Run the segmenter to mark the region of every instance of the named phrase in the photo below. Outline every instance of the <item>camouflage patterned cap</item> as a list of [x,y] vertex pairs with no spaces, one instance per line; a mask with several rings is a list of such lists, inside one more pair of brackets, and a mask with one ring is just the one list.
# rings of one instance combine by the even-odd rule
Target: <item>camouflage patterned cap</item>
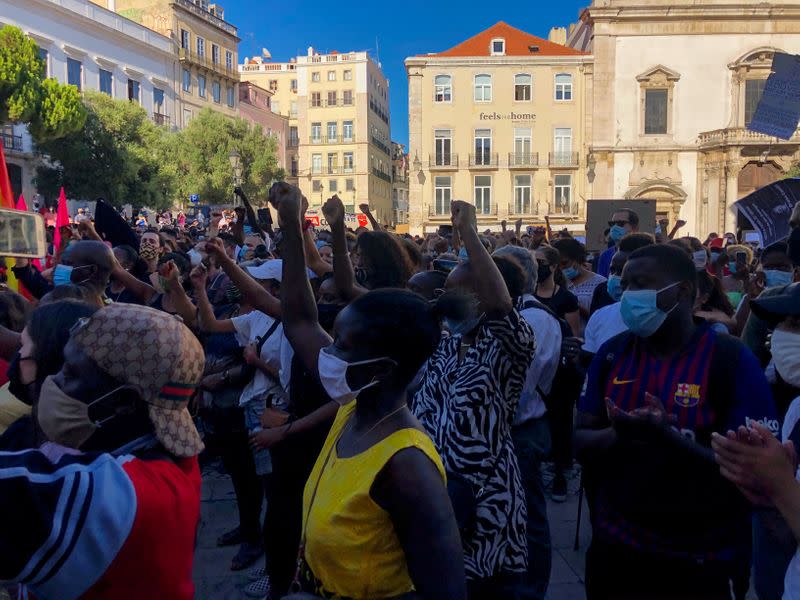
[[104,371],[124,384],[134,388],[149,406],[149,415],[154,427],[156,436],[166,449],[178,457],[196,456],[204,447],[189,412],[186,407],[201,379],[205,362],[202,345],[179,318],[152,308],[124,303],[116,303],[98,311],[72,333],[71,337],[92,360]]

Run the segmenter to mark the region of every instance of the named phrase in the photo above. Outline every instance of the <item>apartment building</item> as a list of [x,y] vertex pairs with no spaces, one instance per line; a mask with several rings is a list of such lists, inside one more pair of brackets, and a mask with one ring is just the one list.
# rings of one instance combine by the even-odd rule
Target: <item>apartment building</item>
[[275,138],[276,142],[278,166],[287,171],[287,155],[286,148],[289,137],[289,121],[287,117],[275,113],[272,109],[272,93],[250,82],[245,81],[239,83],[240,117],[260,127],[265,135]]
[[290,181],[297,184],[308,199],[311,209],[318,209],[330,195],[337,194],[342,199],[348,212],[355,213],[359,204],[369,204],[378,220],[386,224],[393,223],[389,99],[389,84],[380,67],[366,52],[330,53],[322,54],[309,47],[307,54],[284,63],[273,63],[265,56],[247,60],[239,69],[241,77],[273,92],[272,110],[289,118],[288,154]]
[[[542,221],[547,214],[554,225],[581,233],[585,226],[585,201],[589,196],[586,147],[591,123],[586,104],[591,89],[592,55],[527,33],[501,22],[446,51],[409,57],[405,62],[409,84],[409,144],[410,168],[409,224],[411,233],[430,232],[449,219],[451,200],[460,199],[475,203],[480,227],[499,228],[500,221],[521,218],[528,224]],[[563,40],[564,29],[554,31],[554,35]]]

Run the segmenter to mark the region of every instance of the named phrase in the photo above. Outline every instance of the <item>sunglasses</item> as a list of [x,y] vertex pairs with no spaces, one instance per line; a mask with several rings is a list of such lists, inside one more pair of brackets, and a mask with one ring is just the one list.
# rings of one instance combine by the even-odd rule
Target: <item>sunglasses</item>
[[629,223],[629,221],[625,220],[618,220],[616,221],[608,221],[608,223],[609,227],[618,226],[623,227]]

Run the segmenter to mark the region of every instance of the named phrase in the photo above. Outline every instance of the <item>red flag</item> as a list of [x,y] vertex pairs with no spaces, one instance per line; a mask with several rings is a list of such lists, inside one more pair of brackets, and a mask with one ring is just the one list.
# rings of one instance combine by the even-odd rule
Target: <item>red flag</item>
[[23,194],[21,194],[18,200],[16,205],[16,209],[22,211],[28,211],[25,199]]
[[[14,209],[15,207],[12,188],[5,159],[3,144],[0,144],[0,208]],[[6,257],[5,261],[7,269],[7,284],[9,288],[14,291],[18,291],[18,284],[13,272],[14,260]]]
[[54,254],[57,254],[61,246],[61,227],[69,226],[69,219],[66,195],[63,187],[61,187],[57,208],[56,225],[54,235]]

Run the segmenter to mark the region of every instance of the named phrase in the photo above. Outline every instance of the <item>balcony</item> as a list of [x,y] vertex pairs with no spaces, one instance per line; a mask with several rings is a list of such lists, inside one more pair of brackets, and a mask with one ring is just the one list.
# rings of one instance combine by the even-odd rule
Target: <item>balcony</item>
[[579,213],[578,208],[578,203],[574,201],[570,201],[565,203],[561,203],[551,202],[549,205],[549,215],[566,216],[577,216]]
[[386,154],[391,157],[391,151],[389,147],[380,140],[374,136],[371,136],[371,140],[372,144],[376,146]]
[[538,153],[509,153],[508,158],[508,165],[509,169],[529,169],[538,167],[539,161]]
[[287,144],[289,148],[295,148],[299,147],[299,139],[295,138],[291,138],[288,140],[288,144]]
[[447,154],[438,154],[434,156],[429,156],[429,163],[428,165],[430,170],[453,170],[458,168],[459,163],[458,154],[449,153]]
[[389,183],[391,183],[391,176],[381,171],[374,167],[372,167],[372,174],[377,177]]
[[538,202],[527,201],[529,202],[519,203],[519,204],[515,202],[509,206],[509,217],[528,217],[540,214],[539,213],[539,206]]
[[309,144],[315,145],[338,144],[346,144],[355,143],[355,137],[351,135],[347,137],[343,136],[333,136],[309,137]]
[[476,169],[497,169],[499,164],[499,158],[497,153],[481,153],[477,154],[469,154],[469,167]]
[[549,155],[549,159],[548,163],[550,167],[561,168],[578,168],[579,164],[579,154],[576,152],[551,152]]
[[23,152],[23,146],[22,137],[20,136],[13,135],[13,133],[8,133],[2,132],[3,146],[4,150]]
[[782,144],[796,144],[800,143],[800,132],[796,132],[790,140],[785,140],[753,131],[743,128],[728,128],[699,133],[698,144],[701,148],[707,148],[733,146],[752,146]]
[[152,119],[155,124],[161,126],[170,126],[170,118],[168,115],[154,112],[152,116]]
[[446,205],[438,205],[440,206],[433,205],[429,206],[428,216],[434,219],[450,220],[451,216],[451,212],[450,203],[446,203]]
[[238,31],[236,27],[228,23],[210,12],[210,11],[199,6],[190,0],[172,0],[173,4],[179,6],[201,18],[218,28],[234,36],[238,36]]
[[492,203],[487,207],[476,207],[476,216],[478,219],[492,217],[496,217],[498,213],[498,208],[496,203]]
[[201,55],[184,48],[179,48],[179,59],[182,63],[194,65],[214,72],[228,78],[238,80],[238,74],[235,67],[228,68],[227,65],[217,62],[213,62],[210,56],[205,55]]

